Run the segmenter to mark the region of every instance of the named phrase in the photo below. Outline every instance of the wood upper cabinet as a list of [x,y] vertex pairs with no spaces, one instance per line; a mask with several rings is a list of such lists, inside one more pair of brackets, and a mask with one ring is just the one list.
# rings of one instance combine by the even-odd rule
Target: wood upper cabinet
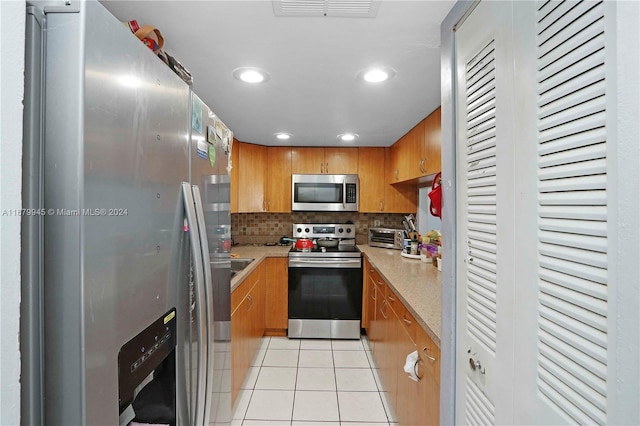
[[385,175],[382,171],[385,166],[385,149],[381,147],[361,147],[359,150],[359,191],[359,212],[372,213],[383,212],[385,205]]
[[267,167],[265,211],[274,212],[283,212],[287,213],[291,212],[291,203],[292,199],[291,192],[291,170],[292,151],[290,147],[267,147]]
[[266,299],[265,326],[269,334],[278,334],[275,330],[285,332],[288,327],[288,258],[266,258]]
[[395,143],[391,148],[390,164],[387,170],[388,179],[389,183],[412,182],[424,177],[438,172],[441,168],[441,108],[439,107]]
[[417,190],[415,185],[391,185],[390,175],[383,172],[388,169],[387,165],[391,163],[392,148],[360,147],[359,152],[359,164],[360,196],[359,213],[377,213],[381,212],[398,213],[415,213],[417,209]]
[[267,168],[266,157],[268,149],[264,146],[246,143],[237,143],[238,155],[238,165],[233,167],[238,167],[238,212],[261,212],[266,211],[266,205],[265,196],[266,190]]
[[234,138],[232,143],[231,152],[231,167],[232,165],[230,176],[230,192],[231,190],[230,198],[231,202],[230,209],[230,213],[238,213],[239,179],[239,148],[240,142]]
[[[387,181],[384,188],[384,195],[385,199],[384,204],[384,211],[391,213],[415,213],[417,210],[417,205],[418,189],[416,185],[399,183],[400,184],[393,184],[393,181],[389,181],[390,175],[386,174]],[[392,148],[385,148],[385,153],[386,165],[391,163]]]
[[358,148],[323,148],[299,147],[297,148],[292,148],[292,174],[358,174]]
[[424,135],[422,147],[421,168],[421,176],[430,175],[441,171],[441,108],[439,107],[423,121],[424,125]]
[[422,121],[413,128],[392,146],[392,152],[390,166],[388,170],[391,183],[404,182],[413,179],[419,175],[419,164],[422,153],[422,148],[424,129],[424,121]]

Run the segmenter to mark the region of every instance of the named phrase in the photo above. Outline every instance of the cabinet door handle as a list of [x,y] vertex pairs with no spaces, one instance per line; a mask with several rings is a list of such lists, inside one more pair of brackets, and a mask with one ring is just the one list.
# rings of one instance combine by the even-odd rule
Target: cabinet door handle
[[423,169],[422,165],[423,163],[423,159],[420,159],[419,164],[419,171],[423,173]]
[[247,309],[248,312],[251,308],[253,304],[253,299],[251,295],[249,295],[251,294],[247,295],[247,299],[249,303],[249,305]]
[[386,300],[383,300],[380,311],[382,315],[386,320],[387,318],[387,317],[384,312],[385,309],[387,304]]
[[394,174],[395,180],[398,180],[399,179],[398,174],[399,174],[399,170],[397,169],[396,169]]
[[327,173],[329,173],[328,170],[328,163],[325,163],[325,173],[329,174]]
[[325,173],[324,172],[324,163],[321,163],[321,174]]
[[380,206],[379,210],[382,211],[383,211],[383,205],[384,201],[381,200],[380,202]]
[[[419,356],[414,365],[414,370],[415,374],[418,379],[418,381],[422,381],[422,377],[419,372],[419,366],[418,366],[421,360]],[[407,378],[409,378],[408,375]]]
[[405,314],[403,314],[402,318],[404,322],[408,325],[411,325],[412,323],[413,322],[407,319]]
[[426,358],[429,359],[432,363],[436,362],[436,358],[433,357],[429,355],[428,356],[427,347],[424,347],[422,350],[423,353]]
[[387,297],[391,302],[395,302],[396,300],[393,296],[389,295]]

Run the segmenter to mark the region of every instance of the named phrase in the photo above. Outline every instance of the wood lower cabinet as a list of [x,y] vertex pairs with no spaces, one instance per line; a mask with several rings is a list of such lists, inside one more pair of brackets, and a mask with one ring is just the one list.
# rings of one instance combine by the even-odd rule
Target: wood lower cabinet
[[[367,285],[365,292],[367,297],[363,299],[363,312],[367,312],[363,325],[367,331],[368,338],[373,350],[374,359],[380,371],[381,380],[400,425],[412,426],[419,425],[439,425],[440,359],[440,350],[430,337],[416,322],[414,317],[402,303],[388,284],[365,257],[363,274]],[[418,350],[419,360],[416,366],[416,372],[421,381],[415,382],[403,371],[407,355]]]
[[418,369],[421,380],[418,384],[418,398],[416,406],[416,414],[417,424],[426,425],[438,425],[440,417],[440,350],[423,329],[419,328],[416,337],[417,348],[420,358]]
[[266,258],[266,289],[265,334],[285,336],[288,325],[288,258],[274,258]]
[[235,290],[231,296],[231,332],[232,364],[232,404],[234,403],[255,355],[260,345],[265,328],[265,286],[264,263],[260,263]]

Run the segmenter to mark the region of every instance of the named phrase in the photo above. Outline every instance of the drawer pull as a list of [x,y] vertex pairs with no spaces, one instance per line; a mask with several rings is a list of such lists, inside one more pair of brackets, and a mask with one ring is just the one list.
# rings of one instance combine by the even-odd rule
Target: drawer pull
[[251,295],[249,295],[251,294],[247,295],[247,300],[249,301],[249,305],[247,309],[248,310],[250,310],[253,304],[253,299]]
[[436,358],[433,357],[429,355],[428,356],[427,347],[424,347],[422,350],[425,357],[429,359],[432,363],[436,362]]
[[387,317],[384,312],[385,309],[387,304],[386,300],[383,300],[380,311],[382,315],[386,320],[387,318]]
[[395,302],[396,300],[393,296],[389,295],[388,298],[391,302]]
[[407,319],[405,314],[403,314],[402,318],[404,322],[408,325],[411,325],[412,323],[413,322]]

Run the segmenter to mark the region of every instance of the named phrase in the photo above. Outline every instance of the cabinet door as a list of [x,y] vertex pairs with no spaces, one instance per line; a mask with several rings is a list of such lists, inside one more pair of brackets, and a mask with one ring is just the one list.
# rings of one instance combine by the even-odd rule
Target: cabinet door
[[290,213],[292,200],[291,193],[291,147],[267,147],[267,182],[266,211]]
[[291,151],[291,166],[292,174],[319,174],[324,173],[325,162],[324,155],[324,148],[295,147]]
[[364,147],[359,149],[359,156],[358,171],[360,184],[359,189],[360,190],[359,209],[359,213],[375,213],[384,211],[385,183],[385,174],[381,172],[385,166],[385,149],[376,147]]
[[323,173],[328,174],[359,174],[358,155],[358,148],[324,148],[324,158],[325,164]]
[[416,410],[416,424],[427,425],[439,425],[440,387],[440,350],[429,337],[424,330],[418,329],[416,335],[416,342],[418,353],[420,357],[418,368],[419,376],[421,380],[418,384]]
[[288,326],[288,258],[266,258],[266,297],[265,328],[270,329],[286,330]]
[[401,181],[405,181],[415,179],[423,175],[421,167],[423,163],[422,158],[424,141],[425,127],[425,120],[421,120],[409,133],[407,143],[404,154],[405,158],[403,164],[404,170],[400,173]]
[[395,364],[397,376],[397,393],[395,409],[396,416],[399,424],[404,425],[425,425],[425,421],[418,421],[418,412],[417,407],[421,402],[419,402],[419,386],[420,382],[413,381],[404,370],[407,355],[417,350],[414,342],[404,330],[399,321],[396,322],[394,329],[398,337],[396,348]]
[[265,201],[266,183],[266,147],[258,145],[243,143],[238,143],[239,156],[238,163],[238,212],[264,212],[266,205]]
[[251,327],[250,318],[247,312],[249,308],[249,300],[245,297],[240,303],[235,311],[231,314],[231,346],[232,368],[231,372],[232,378],[232,404],[233,404],[241,388],[249,368],[251,359],[249,358],[250,348],[250,333]]
[[230,209],[230,213],[238,213],[239,180],[239,147],[240,143],[234,138],[232,142],[231,153],[231,165],[232,165],[230,177],[230,189],[231,193],[230,196],[231,202]]
[[422,152],[422,137],[424,126],[422,121],[391,146],[391,153],[390,162],[391,166],[387,173],[388,177],[390,183],[395,183],[402,182],[416,178],[419,174],[419,169],[420,159]]
[[425,119],[424,124],[423,144],[422,167],[422,175],[430,175],[439,172],[441,169],[441,108],[439,107]]
[[[385,195],[384,210],[385,212],[394,213],[416,213],[417,209],[417,198],[418,190],[415,185],[401,184],[391,185],[392,181],[386,181],[384,195]],[[385,148],[385,164],[390,164],[392,152],[390,148]],[[386,176],[389,177],[388,173]]]

